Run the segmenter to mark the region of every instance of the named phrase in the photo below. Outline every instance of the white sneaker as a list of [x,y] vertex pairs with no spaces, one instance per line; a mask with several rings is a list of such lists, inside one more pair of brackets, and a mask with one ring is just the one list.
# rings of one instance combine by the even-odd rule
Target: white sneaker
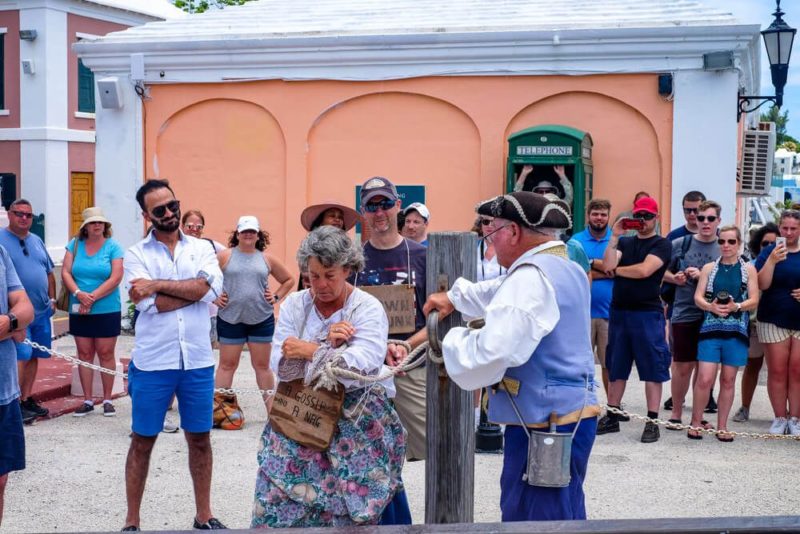
[[800,420],[796,417],[791,417],[788,422],[788,434],[795,436],[800,436]]
[[179,426],[172,421],[170,417],[166,417],[163,425],[162,432],[165,433],[175,433],[179,431]]
[[773,422],[770,428],[769,432],[770,434],[783,435],[785,434],[789,423],[786,417],[776,417]]

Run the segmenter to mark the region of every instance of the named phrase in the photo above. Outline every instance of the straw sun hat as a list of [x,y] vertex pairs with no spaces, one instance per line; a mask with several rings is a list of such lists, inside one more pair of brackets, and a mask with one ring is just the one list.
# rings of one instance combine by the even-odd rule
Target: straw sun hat
[[106,218],[103,213],[102,209],[98,207],[90,207],[83,210],[82,215],[83,222],[80,227],[80,231],[88,224],[94,222],[102,222],[111,226],[111,221]]

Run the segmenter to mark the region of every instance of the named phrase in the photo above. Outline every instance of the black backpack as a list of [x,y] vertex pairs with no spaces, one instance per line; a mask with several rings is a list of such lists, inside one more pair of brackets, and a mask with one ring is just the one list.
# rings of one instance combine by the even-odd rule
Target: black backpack
[[[689,249],[693,238],[695,234],[690,234],[683,237],[680,253],[670,260],[667,270],[674,273],[679,269],[680,265]],[[674,303],[677,286],[670,283],[663,282],[661,286],[661,298],[663,302],[670,305]]]

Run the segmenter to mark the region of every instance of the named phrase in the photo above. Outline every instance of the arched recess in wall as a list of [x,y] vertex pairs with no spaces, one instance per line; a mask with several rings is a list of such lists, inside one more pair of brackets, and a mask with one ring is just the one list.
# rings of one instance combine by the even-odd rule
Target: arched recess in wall
[[352,206],[355,201],[355,187],[372,175],[385,176],[398,185],[426,185],[426,202],[432,213],[430,225],[433,230],[468,229],[475,215],[471,208],[479,201],[480,163],[480,135],[473,121],[464,111],[443,100],[416,93],[388,92],[368,94],[342,102],[325,111],[316,121],[308,134],[308,201],[312,203],[325,198],[336,198]]
[[206,217],[206,235],[227,244],[227,233],[235,227],[238,217],[245,214],[256,215],[272,237],[272,247],[282,252],[285,229],[286,164],[284,135],[276,119],[263,107],[246,101],[231,99],[210,99],[195,103],[176,112],[163,123],[158,133],[154,166],[159,177],[168,178],[182,204],[182,210],[200,209]]
[[593,197],[612,200],[612,214],[630,209],[634,193],[645,189],[662,204],[663,160],[657,134],[650,120],[637,109],[622,101],[604,94],[579,91],[570,91],[549,96],[526,107],[515,115],[506,129],[505,136],[529,127],[546,124],[559,124],[573,127],[591,134],[593,140],[594,186]]

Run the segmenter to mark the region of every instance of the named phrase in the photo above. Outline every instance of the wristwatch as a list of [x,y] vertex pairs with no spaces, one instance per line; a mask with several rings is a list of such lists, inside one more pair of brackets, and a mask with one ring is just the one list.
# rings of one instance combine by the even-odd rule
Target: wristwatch
[[10,312],[7,315],[9,318],[10,323],[9,328],[9,332],[17,331],[18,327],[18,319],[14,313]]
[[273,298],[273,303],[278,303],[280,299],[280,296],[276,293]]
[[735,303],[736,307],[736,310],[735,310],[737,313],[741,311],[741,304],[739,303]]
[[76,290],[73,294],[74,297],[77,298],[79,294],[80,292],[81,294],[81,290],[80,289],[76,289]]

